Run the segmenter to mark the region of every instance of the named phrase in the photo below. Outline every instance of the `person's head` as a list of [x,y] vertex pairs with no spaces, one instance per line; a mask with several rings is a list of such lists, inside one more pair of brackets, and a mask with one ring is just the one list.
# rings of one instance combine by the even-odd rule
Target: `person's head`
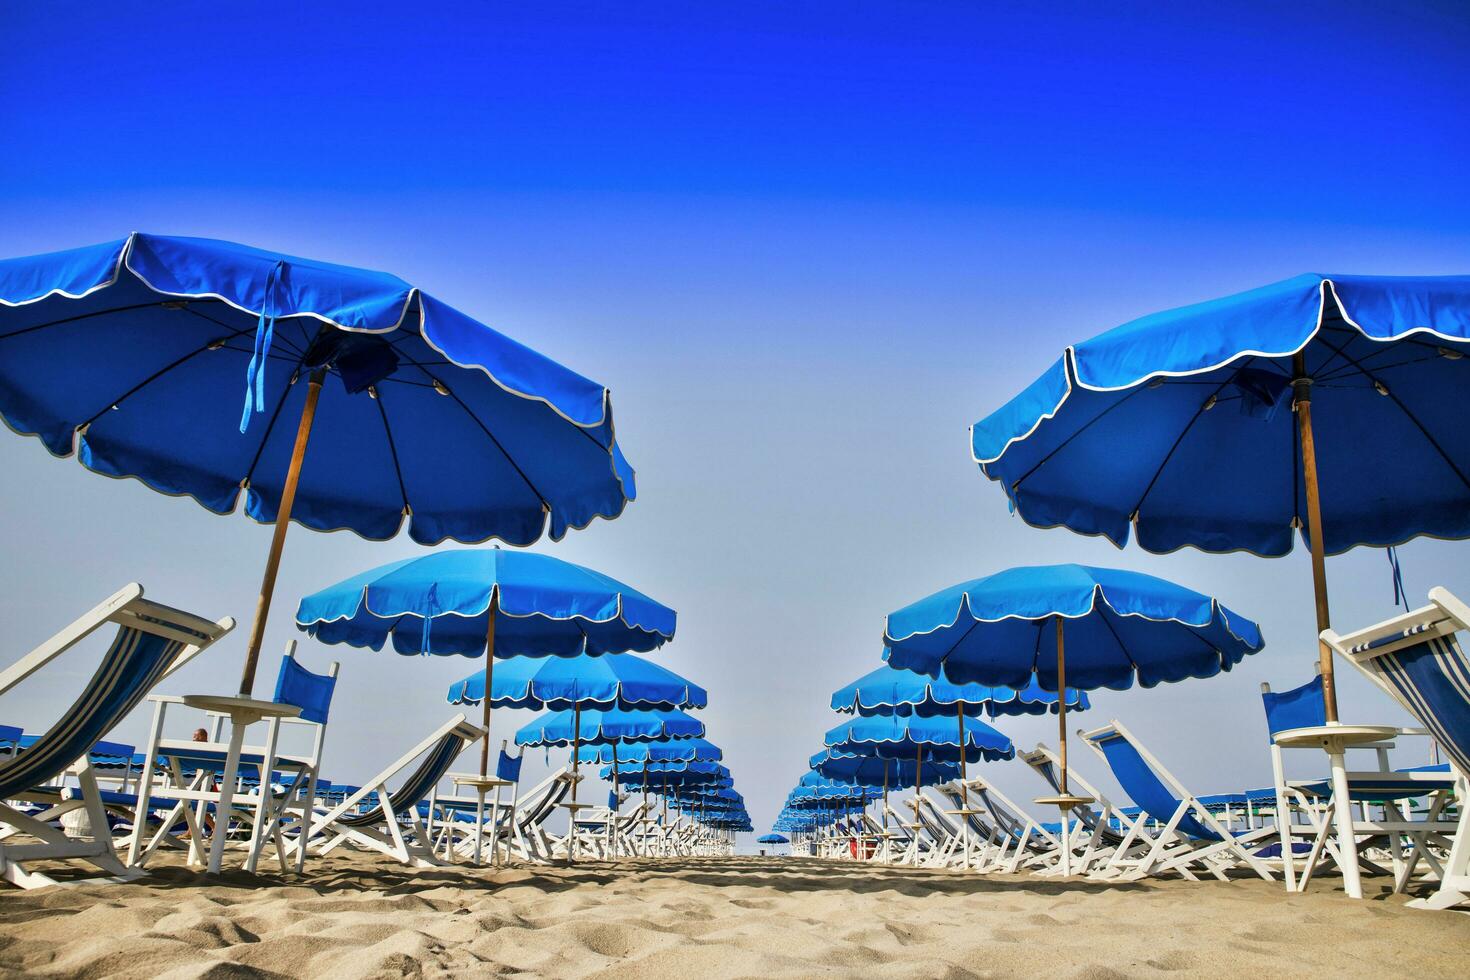
[[207,742],[209,738],[207,730],[201,727],[195,730],[192,735],[192,740],[196,742]]

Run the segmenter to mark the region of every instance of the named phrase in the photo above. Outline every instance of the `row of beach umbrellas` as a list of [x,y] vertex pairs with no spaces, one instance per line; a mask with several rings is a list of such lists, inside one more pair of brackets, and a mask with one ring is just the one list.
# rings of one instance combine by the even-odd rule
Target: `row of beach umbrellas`
[[[106,477],[129,477],[223,515],[238,511],[274,527],[237,687],[242,705],[250,701],[289,524],[323,531],[350,529],[367,540],[386,540],[404,531],[418,544],[499,542],[519,547],[620,515],[636,494],[633,472],[616,438],[609,390],[394,276],[219,241],[135,233],[118,241],[0,262],[0,415],[10,428]],[[480,776],[487,775],[491,706],[562,709],[517,734],[518,744],[570,744],[575,766],[583,746],[612,747],[615,772],[664,739],[696,742],[719,758],[699,722],[679,711],[706,703],[703,690],[632,654],[651,652],[674,637],[675,611],[598,572],[540,555],[497,549],[441,550],[364,572],[301,600],[295,625],[323,642],[416,655],[485,657],[483,671],[450,689],[449,701],[484,704]],[[706,811],[731,824],[745,816],[730,800],[710,798]]]
[[[1163,554],[1188,545],[1207,552],[1245,551],[1267,557],[1288,554],[1299,534],[1311,552],[1314,619],[1319,632],[1330,625],[1325,558],[1361,545],[1391,547],[1418,536],[1470,538],[1470,432],[1457,418],[1470,371],[1470,277],[1385,277],[1307,275],[1225,298],[1145,317],[1068,348],[1038,380],[972,428],[972,454],[984,475],[1002,487],[1012,511],[1033,527],[1063,527]],[[829,732],[827,751],[811,758],[811,777],[840,780],[828,787],[807,782],[793,789],[774,829],[810,830],[849,778],[859,800],[872,799],[872,767],[840,763],[841,752],[870,744],[877,758],[906,742],[922,701],[937,711],[979,702],[976,696],[918,694],[927,684],[992,685],[1021,699],[1029,692],[1117,690],[1216,675],[1264,647],[1259,627],[1210,597],[1152,576],[1106,568],[1066,565],[1009,569],[940,590],[887,616],[882,652],[896,679],[842,689],[833,702],[891,715],[888,738],[854,745],[843,741],[851,727]],[[1066,712],[1084,707],[1069,696],[1056,700],[1062,765],[1058,803],[1065,817],[1070,797],[1066,773]],[[1339,717],[1330,650],[1318,644],[1325,714],[1331,724]],[[914,786],[923,783],[924,743],[915,737]],[[951,750],[961,761],[962,721]]]

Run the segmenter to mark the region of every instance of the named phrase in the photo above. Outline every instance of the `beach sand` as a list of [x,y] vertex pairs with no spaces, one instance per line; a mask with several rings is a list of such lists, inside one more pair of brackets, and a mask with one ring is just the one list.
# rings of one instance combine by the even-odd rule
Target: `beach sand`
[[1369,881],[1370,901],[1349,902],[1331,880],[1298,897],[1260,880],[1113,885],[868,867],[798,858],[729,858],[607,863],[565,868],[411,871],[375,858],[350,854],[318,861],[304,879],[234,874],[210,881],[178,866],[162,866],[146,882],[0,893],[0,971],[12,976],[227,977],[330,976],[335,978],[464,975],[675,978],[693,980],[741,977],[1119,977],[1171,975],[1470,977],[1470,915],[1413,911]]

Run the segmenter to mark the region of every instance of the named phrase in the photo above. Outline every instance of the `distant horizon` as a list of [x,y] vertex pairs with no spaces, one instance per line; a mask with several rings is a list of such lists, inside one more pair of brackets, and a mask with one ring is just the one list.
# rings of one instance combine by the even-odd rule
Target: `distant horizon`
[[[1262,625],[1267,647],[1226,675],[1143,690],[1097,692],[1079,727],[1122,718],[1194,793],[1238,791],[1271,781],[1259,684],[1290,688],[1312,677],[1315,627],[1306,551],[1275,560],[1183,550],[1166,556],[1022,523],[970,458],[967,428],[1017,394],[1072,344],[1138,316],[1315,271],[1431,275],[1470,272],[1470,196],[1464,189],[1470,10],[1432,1],[1391,10],[1354,2],[1279,8],[1262,3],[1052,11],[929,4],[686,6],[422,9],[411,18],[362,18],[360,5],[201,11],[191,4],[89,8],[58,33],[52,8],[14,6],[0,13],[11,53],[0,68],[11,145],[0,160],[0,258],[116,240],[135,230],[216,238],[395,274],[612,390],[619,441],[638,476],[638,499],[619,517],[532,547],[617,577],[679,612],[675,641],[648,656],[709,690],[703,717],[763,834],[836,716],[829,695],[881,663],[883,617],[932,591],[1014,565],[1073,561],[1146,571],[1211,595]],[[0,433],[0,485],[9,558],[0,603],[18,657],[129,580],[161,602],[242,622],[236,633],[162,689],[234,691],[270,531],[50,457],[35,440]],[[290,623],[298,598],[364,569],[427,551],[401,535],[383,544],[295,527],[288,537],[257,688],[291,639],[312,669],[342,663],[322,774],[343,783],[371,775],[455,711],[443,693],[479,661],[406,658],[314,643]],[[1393,615],[1391,572],[1381,549],[1359,549],[1327,562],[1335,624],[1349,630]],[[1422,539],[1399,549],[1410,602],[1438,584],[1470,596],[1462,543]],[[35,730],[49,726],[73,698],[80,660],[2,719]],[[1391,725],[1408,719],[1362,678],[1340,673],[1343,718]],[[1057,742],[1054,716],[997,720],[1019,749]],[[982,770],[1018,801],[1044,788],[1020,762]],[[1088,778],[1117,792],[1096,757],[1077,747],[1073,759]],[[496,745],[533,715],[496,711]],[[148,712],[139,710],[114,737],[142,741]],[[527,780],[566,755],[533,752]]]

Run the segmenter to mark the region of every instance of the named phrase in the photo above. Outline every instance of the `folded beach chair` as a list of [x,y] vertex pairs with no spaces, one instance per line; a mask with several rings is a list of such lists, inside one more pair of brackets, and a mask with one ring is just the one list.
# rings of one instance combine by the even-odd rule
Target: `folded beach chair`
[[[1194,880],[1198,869],[1227,881],[1227,870],[1243,866],[1267,880],[1272,880],[1271,870],[1257,852],[1278,838],[1274,827],[1236,835],[1175,779],[1120,722],[1114,721],[1109,725],[1080,735],[1108,764],[1115,778],[1136,804],[1163,826],[1146,852],[1139,858],[1126,857],[1112,863],[1095,876],[1108,877],[1116,873],[1128,880],[1170,872]],[[1131,848],[1142,825],[1134,824],[1137,829],[1125,835],[1124,846]]]
[[[144,865],[182,819],[189,829],[190,863],[205,862],[204,842],[209,835],[205,822],[205,812],[213,807],[215,827],[244,836],[244,869],[253,873],[266,846],[274,844],[281,871],[288,870],[286,837],[301,834],[316,803],[316,789],[330,708],[340,665],[333,661],[325,675],[310,672],[295,659],[296,642],[290,641],[281,661],[273,702],[297,706],[301,712],[294,718],[273,717],[263,721],[264,742],[241,746],[235,786],[222,785],[229,745],[222,737],[224,717],[206,712],[206,731],[212,731],[211,742],[162,738],[170,708],[182,707],[181,697],[150,696],[155,708],[145,755],[161,769],[140,780],[137,809],[147,813],[156,793],[177,801],[152,837],[146,837],[144,821],[136,821],[130,841],[129,864]],[[303,730],[311,742],[308,751],[288,754],[281,749],[283,729]],[[302,871],[306,851],[295,848],[295,871]],[[229,812],[229,824],[221,823],[220,809]]]
[[[1459,817],[1446,858],[1438,870],[1439,885],[1432,896],[1410,903],[1418,908],[1447,909],[1470,901],[1470,659],[1460,641],[1459,633],[1470,628],[1470,607],[1445,589],[1436,587],[1429,594],[1430,605],[1349,635],[1324,630],[1321,638],[1423,724],[1446,756],[1457,787]],[[1426,848],[1418,847],[1412,861],[1429,857]]]
[[[1062,841],[1058,835],[1059,845],[1071,848],[1073,856],[1070,863],[1073,873],[1085,875],[1106,866],[1115,859],[1120,862],[1131,856],[1138,857],[1151,845],[1151,838],[1135,825],[1135,817],[1112,803],[1096,786],[1085,779],[1074,766],[1069,766],[1068,775],[1070,787],[1081,791],[1080,795],[1091,797],[1095,803],[1072,808],[1068,829],[1068,840]],[[1060,794],[1060,756],[1043,744],[1039,743],[1032,751],[1021,756],[1022,760],[1043,779],[1054,793]],[[1124,841],[1130,831],[1136,831],[1128,850],[1123,850]],[[1060,872],[1062,866],[1059,860],[1052,870]]]
[[[88,755],[103,735],[130,713],[156,684],[234,628],[233,619],[211,621],[144,599],[143,587],[135,583],[126,586],[0,674],[1,695],[105,625],[116,625],[116,635],[93,676],[83,687],[77,700],[56,724],[27,747],[15,749],[0,763],[0,804],[0,876],[24,888],[39,887],[55,883],[48,876],[26,868],[29,863],[45,860],[74,860],[84,862],[119,880],[131,875],[116,857],[104,805]],[[31,795],[69,771],[78,779],[91,839],[75,839],[50,824],[54,815],[46,810],[28,816],[11,804],[31,800],[53,805],[55,797]],[[36,843],[18,843],[22,835],[34,838]]]
[[[419,804],[427,799],[465,747],[484,736],[484,730],[468,722],[463,714],[457,714],[329,811],[313,816],[309,832],[298,835],[294,847],[313,846],[323,856],[345,843],[382,853],[412,867],[435,867],[444,864],[434,855],[432,839],[425,826]],[[421,757],[420,764],[405,777],[396,791],[390,791],[387,784]],[[376,801],[372,807],[359,810],[359,805],[371,797]]]

